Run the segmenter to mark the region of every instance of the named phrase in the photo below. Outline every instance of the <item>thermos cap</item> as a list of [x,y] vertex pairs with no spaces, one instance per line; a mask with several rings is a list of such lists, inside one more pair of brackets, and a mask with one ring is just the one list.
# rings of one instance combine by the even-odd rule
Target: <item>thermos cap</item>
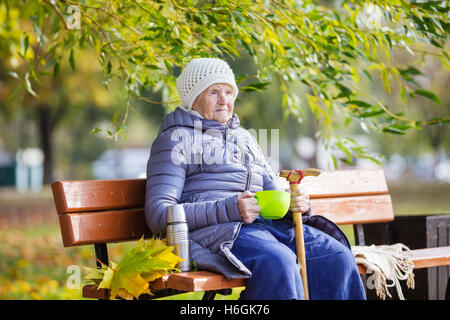
[[167,207],[166,212],[166,222],[167,224],[181,222],[186,222],[186,218],[184,209],[182,205],[180,204],[176,204],[171,206]]

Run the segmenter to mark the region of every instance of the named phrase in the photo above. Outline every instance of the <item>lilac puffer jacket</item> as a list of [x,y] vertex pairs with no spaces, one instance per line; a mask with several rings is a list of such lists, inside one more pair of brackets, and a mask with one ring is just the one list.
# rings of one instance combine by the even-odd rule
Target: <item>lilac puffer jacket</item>
[[[240,121],[235,113],[226,126],[216,121],[204,119],[188,113],[178,108],[164,117],[157,137],[153,142],[147,168],[147,179],[145,203],[145,215],[147,224],[152,232],[165,237],[166,221],[166,207],[180,202],[184,207],[189,228],[191,259],[201,269],[218,272],[230,279],[240,277],[251,277],[251,273],[231,252],[231,248],[243,222],[237,207],[237,195],[247,190],[253,192],[276,189],[273,180],[275,176],[256,141],[248,131],[240,127]],[[349,246],[345,235],[331,222],[321,217],[313,221],[325,231]],[[305,215],[304,221],[309,220],[309,215]]]

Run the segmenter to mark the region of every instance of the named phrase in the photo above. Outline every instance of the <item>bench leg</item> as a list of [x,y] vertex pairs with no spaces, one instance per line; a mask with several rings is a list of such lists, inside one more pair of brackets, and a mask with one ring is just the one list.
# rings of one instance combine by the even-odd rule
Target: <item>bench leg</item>
[[219,289],[221,290],[217,290],[205,291],[205,292],[202,298],[202,300],[214,300],[216,294],[218,293],[224,295],[229,295],[232,293],[232,289]]
[[364,233],[364,229],[362,224],[356,224],[354,225],[355,241],[356,245],[361,246],[365,246],[365,240]]
[[[107,248],[107,244],[105,243],[99,243],[94,245],[95,249],[96,258],[106,265],[109,265],[108,255]],[[97,262],[97,267],[101,269],[102,268],[102,264],[98,261]]]
[[[365,246],[365,241],[363,225],[361,224],[356,224],[353,226],[355,239],[355,244],[359,246]],[[367,296],[367,289],[368,291],[367,284],[367,275],[362,273],[361,278]]]
[[450,278],[449,276],[447,283],[445,297],[444,299],[446,300],[450,300]]
[[203,300],[214,300],[216,293],[216,291],[206,291],[203,296],[202,299]]

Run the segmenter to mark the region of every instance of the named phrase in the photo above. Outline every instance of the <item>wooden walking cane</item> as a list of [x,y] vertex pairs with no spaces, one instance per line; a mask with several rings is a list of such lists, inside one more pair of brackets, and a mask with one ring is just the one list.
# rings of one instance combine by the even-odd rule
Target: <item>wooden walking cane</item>
[[[302,216],[302,212],[293,212],[293,218],[295,237],[297,258],[300,264],[300,272],[303,284],[305,296],[305,300],[309,300],[309,294],[307,278],[306,260],[304,240],[303,229]],[[321,174],[321,171],[318,169],[309,168],[311,169],[299,170],[280,170],[280,176],[286,178],[290,184],[290,188],[291,192],[296,191],[299,187],[301,180],[306,176],[317,176]]]

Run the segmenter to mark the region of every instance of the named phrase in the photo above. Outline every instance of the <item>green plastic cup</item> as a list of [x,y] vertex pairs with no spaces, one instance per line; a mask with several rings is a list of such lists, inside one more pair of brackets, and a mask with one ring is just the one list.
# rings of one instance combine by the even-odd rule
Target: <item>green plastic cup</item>
[[261,208],[260,214],[263,218],[268,219],[280,219],[284,217],[289,210],[290,202],[290,193],[285,191],[271,190],[262,191],[256,192],[254,197],[258,200],[258,204]]

